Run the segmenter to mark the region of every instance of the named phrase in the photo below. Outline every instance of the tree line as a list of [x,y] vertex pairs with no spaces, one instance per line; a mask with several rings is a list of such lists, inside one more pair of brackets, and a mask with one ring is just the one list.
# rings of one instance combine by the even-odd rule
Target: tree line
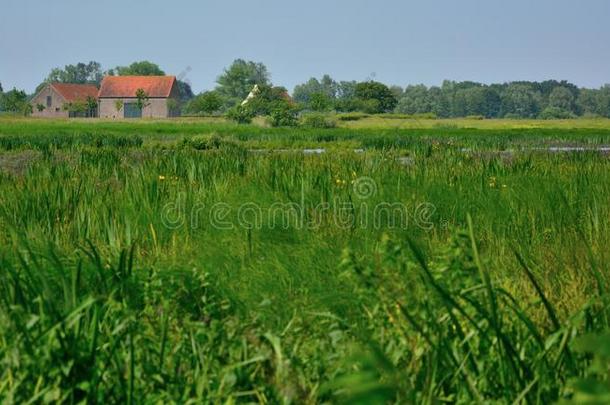
[[[539,82],[521,81],[498,84],[485,84],[468,81],[444,81],[441,86],[409,85],[403,87],[395,85],[390,86],[374,81],[338,81],[327,75],[320,78],[313,78],[295,87],[290,98],[287,88],[273,85],[268,67],[261,63],[237,59],[218,76],[215,88],[195,95],[187,82],[179,80],[180,99],[178,108],[185,115],[215,115],[226,114],[240,122],[247,122],[255,115],[273,116],[273,112],[293,115],[302,111],[331,112],[395,113],[445,118],[474,116],[484,118],[572,118],[580,116],[610,117],[610,84],[597,89],[581,88],[567,81],[550,80]],[[53,69],[37,88],[36,92],[49,82],[89,84],[99,85],[104,75],[165,75],[164,71],[155,63],[148,61],[135,62],[127,66],[120,66],[104,71],[100,63],[92,61]],[[17,88],[4,93],[0,83],[0,111],[28,114],[32,111],[28,101],[32,96]],[[258,87],[256,101],[241,105],[254,87]]]

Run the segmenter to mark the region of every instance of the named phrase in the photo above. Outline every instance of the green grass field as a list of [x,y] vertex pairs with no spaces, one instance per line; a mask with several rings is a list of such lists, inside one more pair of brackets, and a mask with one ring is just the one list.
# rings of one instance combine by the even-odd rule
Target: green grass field
[[[595,147],[610,146],[610,120],[528,121],[502,120],[397,120],[369,117],[330,129],[243,127],[217,119],[131,122],[0,119],[0,402],[5,403],[367,403],[604,403],[610,399],[609,379],[610,159]],[[548,147],[582,147],[581,151],[548,151]],[[324,153],[303,153],[303,149],[322,149]]]

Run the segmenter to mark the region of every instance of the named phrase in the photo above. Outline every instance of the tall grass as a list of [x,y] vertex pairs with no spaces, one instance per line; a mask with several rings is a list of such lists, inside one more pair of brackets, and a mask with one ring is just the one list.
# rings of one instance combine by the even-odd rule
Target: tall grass
[[[79,122],[47,127],[33,130],[21,139],[12,127],[0,126],[0,164],[0,397],[3,403],[45,402],[88,403],[124,402],[399,403],[544,403],[563,401],[603,400],[608,393],[607,378],[608,278],[608,244],[610,220],[610,161],[600,153],[549,154],[518,147],[567,140],[596,144],[607,139],[604,130],[564,132],[554,139],[551,132],[486,132],[483,138],[477,131],[415,132],[268,131],[261,129],[217,126],[204,131],[181,132],[165,124],[105,124],[110,137],[82,135]],[[240,218],[236,209],[246,203],[265,209],[277,203],[298,205],[301,217],[280,219],[262,215],[254,226],[252,209]],[[247,151],[274,145],[300,145],[298,138],[329,144],[329,153],[308,156],[298,152],[256,153]],[[377,205],[401,202],[409,214],[401,226],[384,216],[367,222]],[[147,126],[172,142],[154,143],[140,130],[141,143],[130,131]],[[27,154],[23,170],[3,170],[2,159]],[[218,204],[228,208],[221,227],[210,218]],[[219,135],[203,149],[193,136],[214,132]],[[355,185],[364,178],[375,186],[364,198]],[[506,155],[490,148],[498,146],[517,151]],[[432,204],[432,211],[416,211],[423,204]],[[348,221],[338,221],[337,212],[347,213]],[[365,153],[354,153],[353,146],[365,146]],[[407,155],[412,159],[407,166],[398,159]],[[168,226],[168,216],[179,220]]]

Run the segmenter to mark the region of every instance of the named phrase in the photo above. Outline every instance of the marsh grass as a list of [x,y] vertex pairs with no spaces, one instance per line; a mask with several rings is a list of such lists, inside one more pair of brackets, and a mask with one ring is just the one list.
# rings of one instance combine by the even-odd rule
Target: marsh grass
[[[607,357],[603,335],[608,329],[608,244],[610,220],[610,160],[596,152],[549,154],[520,147],[557,142],[604,144],[610,134],[607,130],[421,130],[275,130],[206,123],[98,123],[84,131],[84,122],[20,122],[0,124],[1,157],[36,154],[22,171],[0,167],[0,395],[3,403],[44,402],[204,402],[317,403],[321,402],[534,403],[607,398]],[[410,208],[426,202],[435,206],[425,229],[412,222],[401,228],[381,220],[377,226],[338,226],[332,210],[316,210],[321,202],[337,208],[345,203],[374,205],[397,201]],[[275,203],[302,203],[305,217],[316,219],[317,227],[278,226],[267,218],[251,230],[240,223],[235,210],[248,201],[265,208]],[[326,154],[252,153],[248,149],[287,146],[297,149],[309,143],[330,145]],[[197,221],[170,228],[164,220],[167,204],[177,204],[184,213],[198,212]],[[208,218],[212,207],[219,202],[231,207],[228,230],[214,227]],[[373,179],[376,190],[363,201],[350,182],[362,177]],[[407,154],[413,161],[406,167],[397,159]],[[497,147],[514,150],[510,155],[498,153]]]

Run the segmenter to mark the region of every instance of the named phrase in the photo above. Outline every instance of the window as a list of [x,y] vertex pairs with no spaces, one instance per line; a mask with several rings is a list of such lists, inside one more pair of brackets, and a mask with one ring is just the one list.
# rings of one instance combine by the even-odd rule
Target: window
[[52,105],[52,98],[51,96],[47,96],[46,99],[46,105],[47,107],[51,107]]

